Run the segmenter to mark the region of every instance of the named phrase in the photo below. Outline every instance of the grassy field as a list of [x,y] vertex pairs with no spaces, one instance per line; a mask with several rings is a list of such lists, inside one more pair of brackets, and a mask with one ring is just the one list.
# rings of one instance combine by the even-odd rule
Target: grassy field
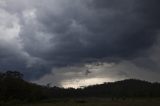
[[18,105],[14,104],[10,105],[9,104],[4,105],[0,105],[1,106],[160,106],[160,99],[131,99],[121,100],[117,100],[103,99],[94,98],[90,99],[66,99],[60,100],[56,99],[47,101],[44,101],[40,103],[39,101],[39,103],[23,104],[16,104]]

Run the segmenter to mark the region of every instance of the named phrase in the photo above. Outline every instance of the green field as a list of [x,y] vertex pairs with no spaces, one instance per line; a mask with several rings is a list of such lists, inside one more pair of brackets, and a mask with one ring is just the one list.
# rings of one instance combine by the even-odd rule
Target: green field
[[47,101],[43,101],[42,103],[42,101],[38,103],[18,104],[11,104],[11,103],[7,105],[8,104],[3,105],[0,105],[1,106],[160,106],[160,99],[129,99],[123,100],[119,99],[119,100],[101,99],[97,99],[93,98],[95,99],[62,99],[64,100],[60,99],[56,99]]

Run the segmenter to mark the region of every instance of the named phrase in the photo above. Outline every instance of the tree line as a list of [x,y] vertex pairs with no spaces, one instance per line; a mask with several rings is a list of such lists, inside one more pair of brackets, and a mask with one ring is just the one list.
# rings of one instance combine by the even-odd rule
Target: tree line
[[23,79],[23,74],[17,71],[8,71],[4,73],[0,73],[0,101],[8,101],[13,100],[28,101],[26,102],[33,101],[37,101],[50,99],[57,98],[72,98],[91,97],[98,97],[105,98],[118,99],[120,98],[125,100],[127,98],[137,98],[142,97],[151,98],[160,97],[160,84],[158,83],[153,83],[145,81],[134,79],[129,79],[121,81],[119,81],[111,83],[106,83],[98,85],[95,85],[77,89],[71,88],[66,89],[57,87],[42,86],[28,82]]

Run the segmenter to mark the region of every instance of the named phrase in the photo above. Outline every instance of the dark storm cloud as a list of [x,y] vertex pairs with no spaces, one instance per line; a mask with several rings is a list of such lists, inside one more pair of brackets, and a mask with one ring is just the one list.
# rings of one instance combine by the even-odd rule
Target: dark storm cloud
[[[7,50],[3,50],[2,44],[0,44],[0,50],[5,52],[0,52],[0,58],[8,58],[7,63],[1,60],[0,61],[1,65],[6,68],[10,67],[13,68],[8,64],[12,64],[16,69],[22,69],[18,67],[24,67],[25,72],[28,78],[38,78],[51,71],[51,68],[78,64],[82,64],[86,62],[93,62],[96,60],[100,61],[103,60],[107,61],[112,62],[127,60],[132,61],[136,63],[142,63],[147,59],[137,60],[139,59],[133,60],[136,58],[146,58],[143,56],[148,56],[147,51],[153,47],[157,41],[158,35],[158,31],[160,27],[160,16],[159,12],[160,8],[159,6],[160,2],[159,0],[146,0],[144,1],[136,0],[84,0],[86,1],[80,0],[58,0],[60,1],[52,0],[45,0],[47,1],[39,0],[24,0],[24,2],[17,0],[13,2],[12,0],[6,0],[6,3],[1,6],[0,9],[4,10],[7,14],[14,15],[19,21],[17,22],[21,28],[18,34],[19,40],[21,41],[17,44],[22,46],[17,50],[15,45],[11,48],[7,48]],[[10,57],[15,57],[14,60],[18,57],[20,62],[16,62]],[[12,51],[17,51],[14,55],[11,53],[15,53]],[[151,62],[150,65],[155,64]],[[6,35],[0,35],[1,37]],[[144,67],[146,65],[140,65]],[[10,56],[6,55],[9,54]]]
[[[77,5],[72,6],[66,10],[64,10],[62,14],[58,15],[52,14],[51,10],[46,10],[41,14],[39,13],[38,17],[38,21],[46,28],[48,32],[52,33],[54,37],[51,39],[51,43],[55,46],[50,48],[53,48],[45,53],[48,55],[41,54],[47,59],[58,60],[63,63],[63,61],[69,63],[79,62],[86,59],[93,58],[97,59],[107,57],[118,57],[123,58],[125,57],[130,58],[135,55],[141,50],[150,48],[154,43],[157,37],[156,31],[159,27],[159,21],[157,17],[159,17],[158,11],[155,10],[159,10],[158,8],[158,1],[149,2],[149,1],[144,2],[134,1],[129,1],[131,2],[125,0],[121,1],[114,0],[114,1],[103,0],[101,1],[94,1],[89,4],[82,4],[79,6],[84,6],[84,8],[79,10],[79,7],[76,7]],[[71,9],[74,8],[74,10]]]

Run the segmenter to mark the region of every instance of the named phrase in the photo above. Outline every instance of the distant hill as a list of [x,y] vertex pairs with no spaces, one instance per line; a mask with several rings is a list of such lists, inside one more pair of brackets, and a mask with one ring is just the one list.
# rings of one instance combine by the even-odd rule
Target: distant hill
[[123,97],[160,97],[160,84],[158,83],[152,83],[145,81],[134,79],[126,79],[128,80],[124,80],[110,83],[106,83],[98,85],[89,86],[85,88],[82,90],[83,94],[87,96],[110,97],[118,97],[116,98]]
[[136,79],[130,79],[114,82],[110,83],[110,82],[98,85],[89,86],[84,88],[74,89],[75,88],[70,88],[66,89],[57,87],[52,87],[42,86],[30,83],[24,80],[23,79],[23,75],[20,73],[16,71],[8,71],[5,73],[0,73],[0,101],[18,100],[25,101],[36,101],[49,99],[56,98],[68,98],[72,97],[76,98],[83,97],[102,97],[115,99],[120,98],[124,99],[129,98],[133,98],[142,97],[151,98],[160,97],[160,83],[153,83]]

